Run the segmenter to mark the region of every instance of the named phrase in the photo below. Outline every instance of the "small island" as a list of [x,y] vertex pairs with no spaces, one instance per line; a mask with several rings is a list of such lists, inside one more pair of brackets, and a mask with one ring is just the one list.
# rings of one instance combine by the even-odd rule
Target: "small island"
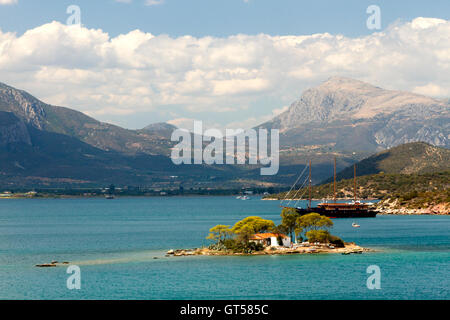
[[248,217],[238,222],[232,227],[225,225],[218,225],[210,229],[210,233],[206,238],[214,242],[209,246],[195,249],[185,249],[171,250],[167,251],[167,256],[185,256],[204,255],[215,256],[248,255],[312,254],[319,253],[359,254],[373,250],[361,247],[352,242],[346,243],[340,238],[331,234],[330,230],[333,226],[332,220],[317,213],[312,213],[301,216],[294,210],[290,208],[284,208],[281,214],[282,219],[281,224],[277,226],[273,221],[254,216]]

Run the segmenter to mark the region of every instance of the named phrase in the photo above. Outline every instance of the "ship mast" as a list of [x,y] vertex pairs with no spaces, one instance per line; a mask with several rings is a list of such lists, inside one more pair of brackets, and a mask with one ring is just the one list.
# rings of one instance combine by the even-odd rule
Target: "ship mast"
[[357,199],[357,195],[356,182],[356,164],[354,164],[354,200],[356,204]]
[[312,185],[311,176],[311,160],[309,160],[309,208],[311,208],[312,194],[312,187],[311,183]]
[[337,201],[336,192],[336,156],[334,159],[334,203],[338,202]]

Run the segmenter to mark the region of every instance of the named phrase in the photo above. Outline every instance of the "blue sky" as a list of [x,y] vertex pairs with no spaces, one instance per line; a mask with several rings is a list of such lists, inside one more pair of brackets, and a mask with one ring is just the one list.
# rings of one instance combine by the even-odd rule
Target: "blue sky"
[[[195,119],[204,121],[207,127],[250,127],[268,120],[283,111],[308,88],[319,84],[332,76],[344,76],[359,79],[389,89],[406,90],[439,98],[450,98],[450,0],[421,1],[329,0],[304,1],[298,0],[94,0],[0,0],[0,81],[28,91],[45,102],[77,109],[103,121],[110,122],[129,128],[140,128],[154,122],[167,121],[185,128]],[[367,7],[374,4],[381,8],[381,30],[370,30],[366,27]],[[66,26],[67,7],[74,4],[81,8],[82,28]]]
[[343,34],[347,36],[356,36],[370,33],[365,24],[367,17],[365,11],[368,6],[374,4],[379,5],[382,10],[382,22],[384,27],[397,20],[409,20],[421,16],[450,19],[450,1],[446,0],[421,1],[407,0],[340,0],[307,0],[231,0],[164,0],[160,5],[146,6],[144,0],[133,0],[129,3],[121,3],[114,0],[57,0],[19,0],[18,4],[0,7],[0,28],[4,31],[15,31],[20,33],[53,20],[65,22],[67,17],[65,10],[71,3],[81,6],[83,24],[89,28],[100,28],[113,36],[133,30],[138,29],[155,34],[168,34],[172,36],[189,35],[200,37],[209,35],[221,37],[240,33],[249,34],[263,33],[273,35],[281,35],[323,33]]

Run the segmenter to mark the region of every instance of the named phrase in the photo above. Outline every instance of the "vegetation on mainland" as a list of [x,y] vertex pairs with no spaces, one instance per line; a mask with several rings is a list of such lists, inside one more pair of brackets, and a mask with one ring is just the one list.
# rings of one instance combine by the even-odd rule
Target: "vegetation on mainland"
[[[380,173],[372,175],[361,176],[357,178],[357,193],[359,199],[377,199],[381,200],[378,206],[381,212],[388,208],[399,210],[403,208],[411,212],[424,213],[430,212],[431,208],[437,208],[437,213],[444,214],[450,214],[450,171],[420,174],[392,174]],[[354,183],[353,179],[345,179],[337,182],[336,190],[338,199],[353,199],[354,195]],[[302,195],[307,194],[307,188],[293,190],[290,192],[284,192],[272,195],[267,195],[262,199],[269,200],[298,199]],[[312,187],[312,198],[317,199],[324,199],[333,193],[333,182]]]

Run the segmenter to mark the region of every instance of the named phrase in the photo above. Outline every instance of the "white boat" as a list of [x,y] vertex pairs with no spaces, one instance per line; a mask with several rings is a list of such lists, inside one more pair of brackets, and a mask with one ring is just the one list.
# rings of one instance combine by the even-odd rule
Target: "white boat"
[[243,196],[242,195],[241,200],[248,200],[251,198],[247,196]]
[[359,228],[361,226],[359,225],[354,222],[352,223],[352,227],[357,228]]

